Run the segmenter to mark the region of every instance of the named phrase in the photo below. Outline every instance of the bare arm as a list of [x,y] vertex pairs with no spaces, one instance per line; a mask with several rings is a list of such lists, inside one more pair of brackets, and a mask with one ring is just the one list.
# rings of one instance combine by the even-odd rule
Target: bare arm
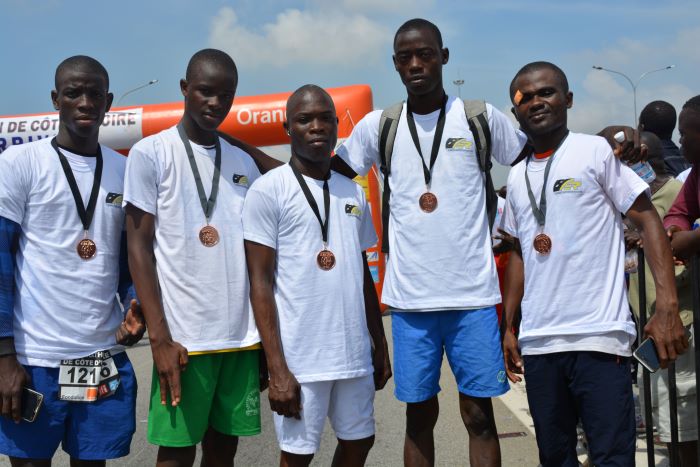
[[268,155],[260,149],[232,136],[222,132],[218,132],[219,136],[232,145],[241,149],[250,155],[253,159],[259,171],[263,174],[283,164],[282,162]]
[[379,303],[373,279],[369,269],[366,257],[366,252],[362,251],[364,270],[363,292],[367,325],[373,344],[373,358],[375,389],[382,390],[392,375],[389,358],[388,345],[386,340]]
[[655,312],[644,329],[645,334],[653,338],[659,355],[659,359],[663,368],[688,348],[688,342],[678,312],[678,301],[675,284],[674,266],[670,245],[658,215],[647,195],[642,193],[625,215],[638,227],[644,250],[646,260],[650,267],[654,279],[656,290],[656,307]]
[[507,375],[510,381],[516,383],[523,379],[518,375],[523,374],[523,363],[519,351],[517,338],[515,334],[516,321],[520,312],[520,307],[524,292],[524,265],[519,244],[515,238],[515,244],[513,250],[509,258],[505,276],[504,299],[504,313],[502,325],[503,333],[503,350]]
[[153,248],[153,240],[155,232],[155,217],[151,214],[145,212],[128,203],[126,210],[126,224],[128,240],[129,267],[141,304],[141,308],[147,324],[154,362],[158,373],[161,395],[161,404],[166,405],[167,394],[169,390],[172,406],[177,406],[181,399],[180,373],[185,370],[188,360],[187,349],[172,339],[162,306],[156,270],[155,258]]
[[301,388],[298,382],[287,366],[282,347],[278,323],[278,316],[273,292],[275,269],[276,251],[272,248],[246,240],[245,247],[250,284],[250,297],[255,319],[265,352],[270,379],[269,388],[269,397],[271,409],[281,415],[300,419],[301,405]]

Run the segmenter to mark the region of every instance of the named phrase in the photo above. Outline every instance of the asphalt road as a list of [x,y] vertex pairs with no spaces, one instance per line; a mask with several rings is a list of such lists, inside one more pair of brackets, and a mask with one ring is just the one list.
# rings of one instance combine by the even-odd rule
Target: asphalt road
[[[459,414],[457,392],[453,376],[445,359],[442,369],[440,404],[440,417],[435,432],[436,466],[468,466],[468,454],[467,435]],[[393,397],[393,379],[385,389],[377,393],[375,403],[375,413],[377,424],[375,444],[368,458],[367,466],[401,466],[402,462],[405,405]],[[146,431],[152,362],[150,349],[146,342],[128,351],[139,381],[139,391],[137,405],[137,430],[133,438],[130,455],[124,458],[108,462],[109,466],[154,466],[157,448],[146,441]],[[521,408],[510,410],[503,401],[497,398],[494,402],[497,427],[502,437],[501,447],[504,466],[538,466],[537,451],[531,426],[527,426],[527,412]],[[261,435],[240,440],[236,461],[236,466],[277,466],[279,453],[270,410],[264,392],[261,403],[263,428]],[[330,466],[336,443],[331,427],[327,425],[320,449],[312,462],[313,466]],[[519,391],[511,391],[506,402],[512,407],[523,407],[523,396]],[[61,467],[70,465],[67,456],[59,447],[53,465]],[[390,317],[385,317],[385,329],[390,337]],[[0,467],[10,466],[8,459],[3,457],[0,461]]]

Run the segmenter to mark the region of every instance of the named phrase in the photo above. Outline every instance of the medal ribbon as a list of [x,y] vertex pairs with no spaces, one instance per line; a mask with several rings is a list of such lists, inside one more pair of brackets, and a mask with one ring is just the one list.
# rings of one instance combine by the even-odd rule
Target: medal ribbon
[[545,168],[544,177],[540,199],[539,207],[538,207],[532,190],[530,181],[527,172],[527,166],[531,159],[531,155],[526,159],[525,175],[525,179],[532,212],[541,227],[545,226],[546,211],[547,207],[546,200],[546,189],[548,176],[552,163],[557,152],[568,136],[568,131],[567,133],[554,150],[548,160]]
[[325,216],[325,220],[322,221],[318,206],[309,188],[302,175],[292,162],[290,163],[291,168],[311,208],[319,222],[321,229],[324,248],[327,248],[328,240],[328,224],[330,209],[330,197],[329,193],[328,180],[330,177],[330,169],[323,181],[324,212]]
[[88,233],[94,214],[101,181],[103,165],[103,161],[100,144],[97,145],[96,166],[92,188],[89,199],[87,209],[84,205],[83,200],[74,175],[67,158],[60,152],[58,144],[55,137],[51,140],[51,144],[57,153],[64,173],[72,193],[80,219],[82,223],[84,231]]
[[200,174],[198,170],[191,145],[183,126],[180,122],[177,126],[179,135],[185,147],[190,165],[195,181],[200,201],[207,223],[208,224],[211,217],[218,193],[220,175],[221,159],[221,146],[218,136],[216,136],[215,145],[215,165],[213,175],[211,192],[208,199],[203,186]]
[[428,191],[431,183],[432,171],[438,154],[446,119],[446,110],[447,96],[444,95],[434,135],[430,159],[429,166],[426,166],[424,158],[422,154],[421,148],[413,115],[408,100],[407,103],[407,123],[412,139],[420,157],[423,169],[426,188]]

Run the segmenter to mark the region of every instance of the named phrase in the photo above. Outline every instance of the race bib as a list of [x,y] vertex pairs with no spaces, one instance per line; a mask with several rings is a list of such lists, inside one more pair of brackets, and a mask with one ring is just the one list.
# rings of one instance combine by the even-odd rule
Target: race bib
[[65,401],[92,402],[110,396],[115,393],[120,383],[119,373],[110,352],[105,350],[96,352],[83,358],[68,360],[62,360],[59,369],[59,399]]

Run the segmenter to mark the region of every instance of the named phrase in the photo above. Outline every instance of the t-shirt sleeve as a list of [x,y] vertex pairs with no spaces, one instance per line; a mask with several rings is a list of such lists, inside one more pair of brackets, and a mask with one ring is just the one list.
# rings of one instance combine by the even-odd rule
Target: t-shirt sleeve
[[342,158],[357,174],[364,176],[368,173],[372,166],[380,163],[378,144],[378,128],[381,115],[381,111],[374,111],[363,118],[354,128],[351,134],[336,150],[336,154]]
[[375,228],[372,221],[371,209],[364,196],[362,193],[362,213],[361,222],[359,228],[359,232],[360,246],[363,251],[376,245],[378,239],[377,237]]
[[[501,228],[510,235],[517,238],[519,237],[518,232],[517,224],[512,203],[512,196],[506,196],[505,204],[501,222]],[[507,193],[513,193],[513,189],[510,177],[507,184]]]
[[159,172],[155,156],[155,150],[153,146],[144,144],[140,145],[136,144],[129,153],[127,160],[125,179],[123,204],[124,206],[128,203],[152,215],[157,215],[157,210],[158,188],[160,180]]
[[503,165],[511,165],[521,152],[527,140],[526,135],[516,128],[510,119],[504,113],[487,103],[486,103],[489,126],[491,134],[492,156],[498,162]]
[[0,154],[0,216],[21,225],[24,218],[26,205],[28,200],[31,181],[31,177],[29,171],[29,154],[13,147]]
[[639,195],[645,192],[650,196],[649,186],[630,168],[613,155],[612,150],[607,143],[601,137],[601,141],[596,151],[597,165],[597,173],[598,181],[606,194],[613,203],[618,211],[624,214],[628,211]]
[[276,197],[271,193],[264,191],[265,187],[259,182],[247,192],[245,200],[242,217],[243,221],[243,231],[244,239],[261,244],[277,250],[277,243],[280,212]]
[[693,167],[671,207],[665,216],[663,222],[664,228],[668,229],[674,225],[684,230],[690,230],[695,219],[700,218],[700,203],[698,203],[698,170]]

